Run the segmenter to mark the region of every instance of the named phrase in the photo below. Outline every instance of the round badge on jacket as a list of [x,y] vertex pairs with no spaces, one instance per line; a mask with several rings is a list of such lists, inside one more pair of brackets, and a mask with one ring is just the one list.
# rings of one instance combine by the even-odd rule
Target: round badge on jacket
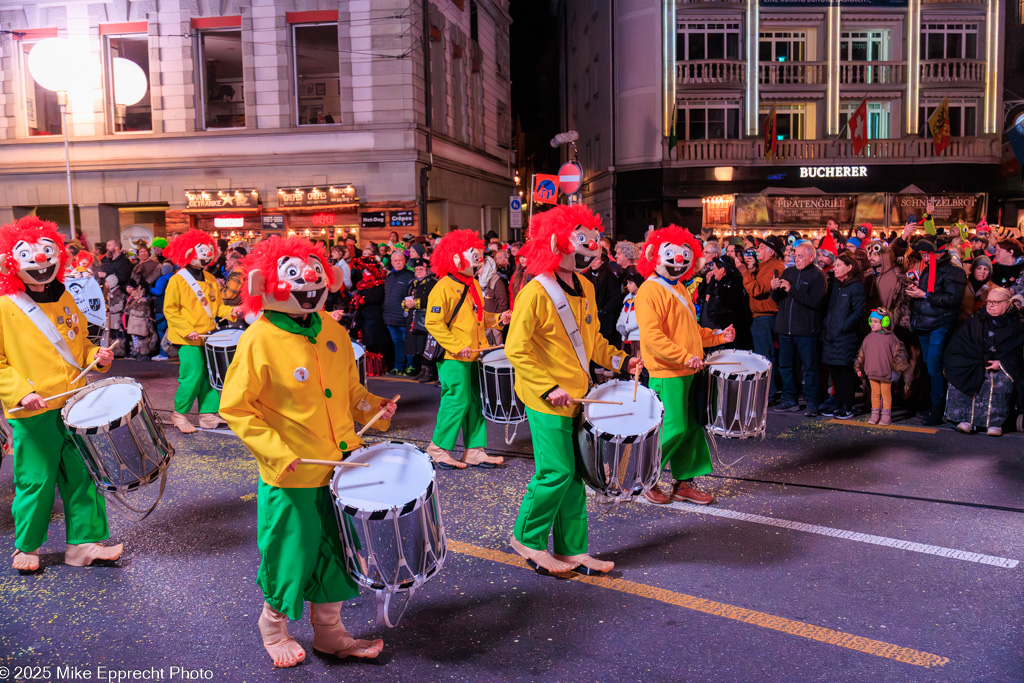
[[300,382],[304,382],[308,379],[309,375],[308,370],[304,367],[298,367],[294,372],[294,376],[296,380]]

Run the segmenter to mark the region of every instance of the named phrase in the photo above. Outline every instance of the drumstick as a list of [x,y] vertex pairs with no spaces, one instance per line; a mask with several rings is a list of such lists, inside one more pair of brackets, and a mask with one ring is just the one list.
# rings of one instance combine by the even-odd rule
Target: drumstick
[[717,362],[714,361],[710,362],[706,362],[702,365],[709,366],[732,365],[742,365],[742,362]]
[[332,461],[313,459],[299,459],[296,464],[305,465],[316,465],[334,467],[369,467],[368,463],[364,463],[340,461]]
[[[76,393],[83,388],[76,388],[42,399],[47,402],[52,400]],[[28,409],[24,406],[19,405],[8,410],[9,413],[13,413]]]
[[[376,415],[374,415],[372,419],[364,425],[362,429],[357,432],[357,436],[362,437],[365,432],[386,412],[387,408],[386,406],[378,411]],[[396,394],[394,398],[390,400],[396,403],[400,399],[400,395]]]
[[499,349],[504,348],[503,344],[497,345],[473,349],[473,352],[478,353]]
[[638,387],[640,372],[640,364],[641,363],[637,362],[634,373],[634,382],[632,400],[636,403],[636,399]]
[[[99,363],[99,359],[97,358],[77,376],[68,383],[70,384],[74,384],[80,379],[84,376],[90,371]],[[118,339],[105,349],[111,351],[119,344],[120,340]]]
[[604,400],[588,399],[570,398],[571,403],[584,404],[596,404],[619,405],[623,405],[623,402],[619,401],[610,401]]

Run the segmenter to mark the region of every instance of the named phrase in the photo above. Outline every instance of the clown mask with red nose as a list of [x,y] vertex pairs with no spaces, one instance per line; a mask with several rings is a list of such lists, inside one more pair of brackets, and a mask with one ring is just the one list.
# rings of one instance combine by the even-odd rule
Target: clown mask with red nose
[[460,274],[470,277],[475,277],[477,271],[484,263],[483,253],[481,249],[475,248],[471,248],[455,256],[455,264]]
[[691,247],[687,245],[681,245],[668,242],[659,245],[658,260],[654,271],[659,275],[669,280],[677,280],[687,272],[694,260],[694,253]]
[[20,241],[13,247],[12,256],[18,265],[17,276],[27,285],[45,285],[53,281],[57,276],[60,260],[59,248],[56,242],[43,236],[36,242]]
[[[304,260],[297,255],[284,255],[277,260],[276,282],[268,286],[267,279],[260,270],[249,271],[249,292],[251,296],[261,296],[262,309],[277,311],[293,316],[304,316],[322,310],[328,294],[329,284],[327,273],[327,266],[318,256],[310,255]],[[335,286],[331,289],[335,291],[341,286],[342,280],[340,272],[336,272],[334,278]]]
[[[582,226],[577,226],[570,235],[570,243],[574,250],[567,254],[563,253],[559,265],[559,269],[568,272],[585,272],[600,254],[600,233],[594,229],[589,229]],[[554,249],[555,240],[552,236],[552,245]]]
[[199,243],[191,249],[192,254],[192,258],[188,264],[195,269],[203,269],[211,263],[213,259],[214,251],[214,246],[206,243]]

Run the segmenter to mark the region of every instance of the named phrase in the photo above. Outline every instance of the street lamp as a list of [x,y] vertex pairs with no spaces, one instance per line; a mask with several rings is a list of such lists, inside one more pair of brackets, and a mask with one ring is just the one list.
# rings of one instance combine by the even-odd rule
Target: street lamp
[[29,72],[40,87],[55,92],[60,110],[65,150],[69,216],[71,234],[70,239],[76,238],[76,230],[72,192],[67,118],[68,92],[71,86],[75,85],[76,76],[80,74],[89,56],[80,54],[68,40],[59,38],[47,38],[35,44],[29,54],[28,59]]
[[141,67],[133,61],[120,57],[112,59],[113,85],[116,123],[123,126],[126,115],[126,108],[139,102],[146,94],[148,87],[147,79]]

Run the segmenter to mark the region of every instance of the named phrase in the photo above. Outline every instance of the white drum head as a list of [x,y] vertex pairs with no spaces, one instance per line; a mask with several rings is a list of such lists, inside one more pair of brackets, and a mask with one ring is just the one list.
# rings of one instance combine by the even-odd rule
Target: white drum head
[[345,461],[367,463],[370,467],[338,467],[331,483],[332,489],[342,505],[365,511],[383,510],[406,505],[424,495],[435,477],[429,456],[415,447],[408,444],[393,442],[383,442],[359,449],[351,454]]
[[206,345],[213,347],[233,347],[237,346],[240,338],[245,330],[231,328],[217,331],[206,338]]
[[660,424],[663,418],[663,406],[656,393],[643,385],[637,386],[637,399],[635,404],[632,399],[634,382],[630,381],[614,380],[594,387],[585,398],[609,401],[621,401],[623,405],[591,404],[584,404],[584,418],[597,429],[606,434],[627,436],[645,434]]
[[118,382],[103,386],[87,387],[73,397],[74,402],[67,413],[66,421],[69,426],[81,429],[104,426],[130,413],[135,406],[142,400],[142,388],[130,380],[126,382]]
[[508,359],[503,349],[496,349],[481,355],[480,362],[486,366],[496,368],[506,368],[511,369],[512,367],[511,363]]
[[705,359],[705,363],[718,362],[739,363],[732,365],[711,366],[707,369],[713,374],[722,375],[765,375],[769,372],[771,365],[768,359],[758,354],[744,350],[724,349],[708,355]]
[[360,343],[355,341],[351,341],[355,360],[357,361],[364,356],[365,352],[365,347]]

